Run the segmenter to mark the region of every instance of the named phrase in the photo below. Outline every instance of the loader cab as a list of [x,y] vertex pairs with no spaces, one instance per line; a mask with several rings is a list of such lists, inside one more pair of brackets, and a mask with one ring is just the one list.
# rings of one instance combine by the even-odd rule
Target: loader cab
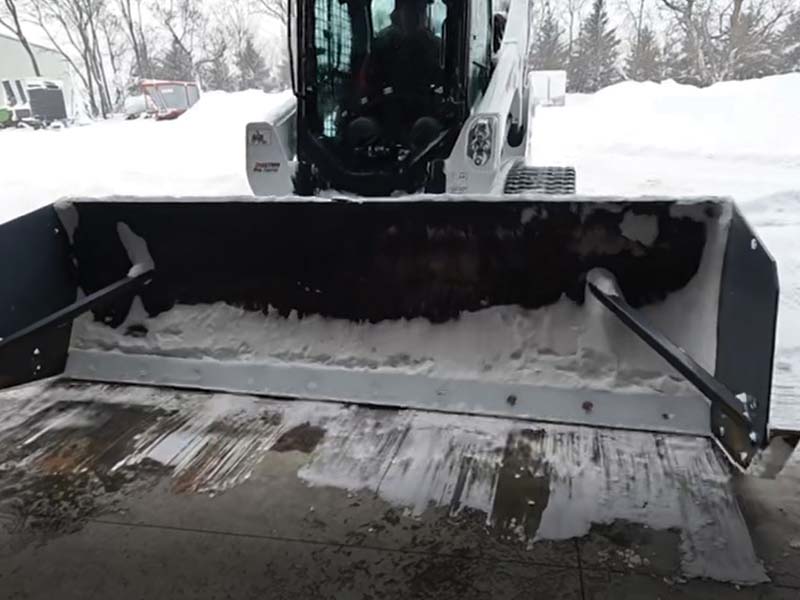
[[298,166],[295,184],[297,193],[312,194],[320,190],[333,189],[369,196],[388,195],[395,192],[444,191],[443,160],[448,157],[471,108],[482,97],[491,76],[492,31],[491,0],[299,0],[296,18],[297,46],[299,51],[296,87],[298,98]]

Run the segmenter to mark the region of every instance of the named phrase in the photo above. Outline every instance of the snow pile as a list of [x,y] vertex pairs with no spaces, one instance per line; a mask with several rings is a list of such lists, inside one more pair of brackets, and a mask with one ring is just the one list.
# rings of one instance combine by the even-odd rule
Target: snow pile
[[578,151],[582,149],[602,150],[634,155],[642,153],[725,158],[731,160],[800,164],[800,121],[797,117],[797,108],[800,104],[800,73],[754,80],[724,82],[705,89],[669,81],[659,84],[651,82],[624,82],[604,89],[591,96],[583,95],[569,98],[570,110],[542,109],[549,114],[541,121],[548,127],[563,127],[569,134],[563,136],[562,144]]
[[203,95],[196,105],[177,120],[160,122],[149,120],[112,120],[81,127],[47,131],[11,130],[0,132],[0,189],[4,190],[0,203],[0,223],[66,196],[103,196],[124,193],[134,195],[207,195],[251,194],[245,174],[245,127],[248,122],[269,120],[294,101],[291,91],[269,94],[252,90],[238,93],[212,92]]
[[279,115],[296,103],[292,90],[268,94],[257,90],[248,90],[234,93],[215,91],[205,93],[195,105],[177,121],[183,126],[191,128],[198,127],[210,127],[219,132],[228,132],[232,129],[238,135],[237,140],[241,139],[246,123],[256,121],[270,121],[274,116]]

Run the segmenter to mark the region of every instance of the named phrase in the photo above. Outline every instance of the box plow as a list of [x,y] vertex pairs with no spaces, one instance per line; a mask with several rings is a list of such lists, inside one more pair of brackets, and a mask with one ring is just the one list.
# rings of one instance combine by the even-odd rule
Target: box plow
[[778,285],[774,261],[731,202],[707,198],[691,200],[515,196],[497,200],[403,198],[374,202],[321,201],[301,198],[176,201],[127,198],[63,201],[0,226],[0,245],[6,257],[0,279],[0,385],[7,387],[46,377],[165,386],[515,418],[529,420],[713,437],[736,464],[745,468],[770,441],[768,422]]

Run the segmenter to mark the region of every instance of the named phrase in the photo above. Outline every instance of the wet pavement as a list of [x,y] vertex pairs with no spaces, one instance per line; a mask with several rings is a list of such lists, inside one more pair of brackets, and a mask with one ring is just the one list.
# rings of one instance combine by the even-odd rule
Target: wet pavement
[[[278,401],[161,390],[80,384],[44,384],[0,393],[0,598],[695,598],[800,599],[800,460],[790,465],[775,481],[724,477],[699,441],[661,448],[659,461],[631,462],[627,456],[611,457],[603,439],[581,432],[568,436],[556,428],[511,427],[503,420],[478,419],[471,425],[389,411],[368,411],[331,404]],[[720,572],[727,559],[754,578],[762,567],[770,582],[743,586],[691,575],[703,564]],[[639,438],[620,438],[632,456],[650,450]],[[586,533],[573,520],[587,514]],[[619,473],[619,464],[630,464],[627,478]],[[630,512],[632,498],[645,504]],[[579,452],[585,436],[586,458]]]

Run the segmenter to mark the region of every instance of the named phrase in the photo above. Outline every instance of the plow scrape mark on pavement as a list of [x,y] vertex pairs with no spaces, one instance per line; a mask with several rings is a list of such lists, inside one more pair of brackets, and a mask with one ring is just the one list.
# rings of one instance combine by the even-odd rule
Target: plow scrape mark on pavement
[[281,412],[269,402],[258,402],[254,399],[232,397],[225,395],[209,395],[201,406],[180,411],[156,423],[138,436],[130,453],[114,466],[114,470],[151,461],[170,467],[174,481],[173,490],[179,493],[202,492],[217,493],[245,481],[266,451],[283,433]]
[[55,403],[57,399],[46,393],[53,383],[49,381],[41,381],[10,389],[2,390],[2,400],[0,404],[0,434],[20,426],[33,416]]
[[415,514],[421,514],[431,505],[453,507],[455,514],[466,508],[482,511],[488,515],[491,511],[497,476],[510,423],[492,419],[412,412],[409,416],[408,431],[389,466],[383,479],[379,492],[382,498],[409,506]]
[[359,410],[346,412],[327,426],[327,435],[317,447],[309,463],[298,472],[301,478],[314,485],[327,485],[353,490],[370,489],[383,499],[421,515],[430,505],[450,507],[454,513],[466,507],[482,511],[502,536],[527,544],[546,539],[559,540],[586,536],[593,525],[623,520],[655,529],[680,531],[682,569],[686,575],[751,584],[768,580],[757,556],[731,487],[729,474],[708,439],[552,425],[531,427],[500,419],[406,412],[378,419],[375,411]]
[[326,435],[316,448],[309,463],[302,467],[298,473],[301,478],[312,485],[324,485],[354,490],[365,489],[378,490],[408,429],[408,413],[352,408],[343,410],[325,424]]
[[610,523],[616,520],[625,520],[657,529],[679,529],[681,534],[682,568],[686,575],[746,583],[767,582],[766,572],[755,554],[748,529],[737,503],[730,481],[730,476],[709,439],[633,432],[594,430],[580,427],[568,432],[556,426],[549,426],[547,435],[533,441],[532,456],[541,456],[550,472],[550,495],[537,535],[537,539],[562,539],[587,535],[593,523]]
[[[169,390],[81,384],[58,384],[45,391],[49,401],[40,403],[45,407],[6,431],[0,441],[0,508],[16,516],[22,525],[57,531],[78,529],[85,519],[119,504],[122,488],[129,493],[132,486],[149,486],[165,475],[172,477],[172,490],[177,493],[205,492],[216,493],[244,481],[269,447],[287,430],[297,429],[298,423],[290,419],[283,425],[281,414],[287,404],[221,395],[181,393]],[[312,411],[305,402],[293,403],[292,417],[300,419]],[[323,409],[315,412],[321,416],[330,413]],[[138,401],[124,404],[120,399]]]
[[[24,423],[7,431],[0,443],[0,506],[15,517],[15,528],[50,534],[77,530],[91,516],[114,507],[120,499],[119,492],[136,477],[127,471],[112,473],[112,467],[128,450],[135,435],[158,418],[158,412],[147,408],[89,402],[60,401],[28,418]],[[146,483],[149,478],[144,476],[141,483]]]
[[422,514],[430,505],[451,506],[454,513],[468,507],[490,514],[497,472],[510,423],[501,420],[420,413],[409,411],[392,413],[357,408],[326,424],[327,435],[298,475],[312,485],[326,485],[353,490],[368,489],[374,491],[383,499],[409,508],[414,514]]

